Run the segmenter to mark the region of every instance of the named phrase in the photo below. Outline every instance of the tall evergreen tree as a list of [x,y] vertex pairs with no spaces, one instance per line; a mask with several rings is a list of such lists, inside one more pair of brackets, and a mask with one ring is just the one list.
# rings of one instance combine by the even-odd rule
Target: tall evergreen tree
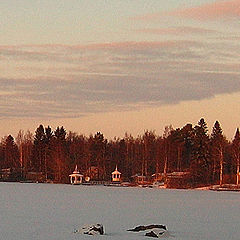
[[209,160],[210,160],[209,155],[209,139],[207,125],[204,119],[202,118],[201,118],[197,126],[194,127],[193,148],[191,166],[191,171],[193,175],[196,182],[208,182],[210,177],[209,171],[210,167]]
[[24,135],[23,148],[23,174],[25,178],[26,174],[28,171],[33,169],[32,156],[33,152],[33,148],[34,144],[33,145],[34,138],[32,133],[28,130]]
[[52,155],[51,153],[52,161],[52,167],[51,167],[54,173],[54,181],[63,183],[68,181],[68,175],[70,171],[68,161],[69,163],[69,157],[67,153],[66,135],[66,131],[63,126],[62,128],[58,127],[57,128],[54,132],[54,137],[52,141]]
[[170,126],[165,126],[164,132],[163,134],[163,138],[164,154],[164,168],[163,170],[165,178],[166,176],[168,171],[169,165],[169,160],[170,148],[171,146],[169,138],[170,138],[171,133],[173,130],[173,129],[172,125],[168,125]]
[[219,166],[219,184],[222,185],[223,181],[223,174],[224,168],[223,170],[224,164],[224,152],[227,142],[224,136],[223,137],[222,129],[219,122],[217,121],[216,121],[213,128],[211,136],[211,156],[213,160],[213,165],[212,169],[213,175],[213,180],[215,180],[215,174],[218,168],[216,167]]
[[45,150],[45,133],[43,125],[38,125],[40,126],[36,129],[34,137],[33,155],[32,158],[33,166],[34,170],[38,172],[42,172],[44,169]]
[[194,136],[192,124],[186,124],[181,130],[181,135],[183,139],[183,143],[182,160],[182,168],[186,170],[189,170],[190,166],[192,153],[193,149],[193,136]]
[[145,131],[145,132],[142,138],[143,144],[143,171],[145,176],[147,176],[150,174],[151,174],[155,173],[156,169],[155,171],[156,164],[155,163],[156,157],[155,159],[156,149],[156,135],[154,131]]
[[52,178],[51,173],[52,173],[51,168],[51,160],[52,146],[53,136],[53,132],[50,126],[49,126],[45,128],[44,145],[44,168],[43,172],[45,176],[45,180],[49,179],[47,178]]
[[19,156],[19,151],[17,146],[15,142],[13,137],[10,134],[6,139],[3,145],[4,147],[4,167],[7,168],[19,168],[21,166]]
[[83,135],[78,135],[77,133],[73,132],[70,131],[67,135],[67,137],[66,139],[68,147],[67,146],[68,151],[69,159],[70,160],[68,164],[70,169],[74,169],[77,164],[79,171],[83,173],[88,169],[88,145],[87,138]]
[[97,179],[100,180],[100,179],[102,180],[106,178],[106,149],[107,141],[104,137],[104,136],[101,132],[97,132],[92,139],[90,148],[91,158],[91,166],[95,166],[97,169]]
[[236,184],[239,185],[239,181],[240,175],[239,171],[240,165],[240,135],[239,128],[237,128],[234,139],[233,138],[232,147],[232,152],[234,160],[236,167]]

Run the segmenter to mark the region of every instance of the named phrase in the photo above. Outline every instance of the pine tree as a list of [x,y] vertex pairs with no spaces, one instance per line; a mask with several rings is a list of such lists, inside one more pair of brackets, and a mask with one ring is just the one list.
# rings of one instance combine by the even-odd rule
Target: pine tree
[[163,170],[165,178],[166,177],[168,170],[169,164],[169,160],[170,144],[170,140],[169,142],[170,135],[173,130],[173,129],[172,125],[168,125],[170,126],[165,126],[164,132],[163,135],[164,154],[164,168]]
[[52,144],[53,136],[53,132],[50,126],[49,126],[45,128],[44,145],[44,168],[43,172],[45,176],[45,180],[47,180],[49,177],[51,171],[51,167],[49,163],[51,160]]
[[58,127],[57,128],[54,132],[54,137],[52,141],[52,149],[51,153],[52,161],[52,167],[54,174],[54,180],[57,182],[61,182],[63,183],[68,181],[69,167],[69,163],[68,165],[69,160],[69,156],[67,153],[66,135],[66,131],[63,126],[62,128]]
[[233,138],[232,147],[232,152],[233,156],[236,166],[236,184],[239,185],[239,181],[240,175],[239,171],[240,165],[240,137],[239,128],[237,128],[234,139]]
[[21,164],[20,165],[19,153],[18,148],[15,142],[13,137],[10,134],[6,139],[3,145],[4,147],[4,167],[7,168],[19,168]]
[[40,126],[36,129],[34,137],[33,155],[32,163],[33,161],[33,167],[35,171],[42,172],[44,169],[45,150],[45,134],[43,125],[38,125]]
[[181,137],[183,138],[183,142],[182,159],[182,168],[185,169],[189,170],[193,148],[193,129],[192,124],[186,124],[181,130]]
[[155,155],[154,157],[156,150],[156,136],[155,132],[151,131],[145,131],[145,132],[142,138],[143,146],[143,163],[142,161],[143,171],[144,175],[148,177],[149,173],[151,174],[155,173],[155,165],[156,167],[155,160]]
[[91,160],[91,166],[95,166],[97,172],[96,177],[99,181],[101,178],[101,180],[105,179],[106,175],[106,149],[107,141],[108,140],[104,139],[104,135],[100,132],[97,132],[92,139],[90,148]]
[[210,177],[209,174],[209,170],[210,166],[209,161],[209,139],[207,125],[204,119],[202,117],[198,123],[198,125],[194,127],[193,146],[192,159],[190,168],[194,178],[195,182],[208,182]]
[[221,127],[219,122],[217,121],[216,121],[213,128],[211,136],[211,156],[213,160],[213,166],[212,170],[213,174],[213,180],[215,180],[215,174],[217,165],[219,165],[219,184],[222,185],[223,181],[223,175],[224,157],[224,153],[225,147],[227,143],[225,138],[223,135]]
[[87,156],[88,150],[87,141],[86,137],[82,135],[78,135],[77,133],[73,132],[70,131],[67,135],[66,142],[67,140],[69,158],[70,160],[69,165],[70,169],[74,169],[77,164],[79,170],[83,173],[84,172],[88,169],[87,162]]

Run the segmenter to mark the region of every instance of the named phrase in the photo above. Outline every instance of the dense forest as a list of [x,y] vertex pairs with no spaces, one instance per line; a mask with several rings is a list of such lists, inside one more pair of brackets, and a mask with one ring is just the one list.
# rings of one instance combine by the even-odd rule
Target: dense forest
[[10,135],[3,138],[0,145],[0,169],[21,169],[22,179],[30,172],[39,172],[44,176],[46,181],[50,180],[54,182],[65,183],[69,181],[68,176],[74,170],[76,163],[81,173],[86,173],[93,168],[97,169],[97,173],[91,177],[96,180],[110,180],[111,173],[117,165],[122,174],[123,178],[127,181],[135,174],[150,176],[155,173],[161,173],[166,175],[173,172],[189,172],[195,185],[203,185],[219,183],[234,183],[238,182],[239,174],[240,150],[240,135],[238,127],[231,143],[223,134],[220,124],[217,120],[209,134],[208,129],[205,119],[201,118],[197,125],[187,124],[181,128],[173,129],[172,125],[166,126],[162,136],[157,136],[154,131],[147,131],[135,138],[129,134],[125,134],[125,138],[115,138],[111,140],[106,139],[102,133],[98,132],[94,135],[86,136],[69,131],[68,133],[63,127],[58,127],[54,130],[49,126],[45,127],[41,125],[36,129],[35,133],[20,131],[15,139]]

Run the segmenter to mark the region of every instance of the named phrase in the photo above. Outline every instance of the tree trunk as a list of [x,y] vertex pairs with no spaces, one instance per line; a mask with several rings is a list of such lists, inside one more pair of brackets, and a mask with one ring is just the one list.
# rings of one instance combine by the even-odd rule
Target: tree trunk
[[215,182],[215,178],[216,168],[216,161],[214,157],[213,162],[213,173],[212,178],[213,184]]
[[220,187],[222,185],[223,181],[223,154],[221,150],[220,152]]
[[239,164],[240,166],[239,159],[237,159],[237,173],[236,180],[236,184],[239,185],[239,166],[240,168]]
[[178,146],[177,151],[178,149],[177,154],[177,160],[178,158],[177,165],[177,169],[180,173],[181,169],[181,146]]
[[166,154],[165,158],[164,167],[164,176],[166,179],[167,171],[167,166],[168,158]]

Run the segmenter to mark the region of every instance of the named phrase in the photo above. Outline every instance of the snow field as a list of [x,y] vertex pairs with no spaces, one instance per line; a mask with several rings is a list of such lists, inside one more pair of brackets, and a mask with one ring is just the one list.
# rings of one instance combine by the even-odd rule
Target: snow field
[[[118,240],[127,239],[131,240],[152,239],[144,236],[143,232],[136,233],[125,231],[128,229],[133,228],[138,225],[159,224],[166,225],[170,233],[163,238],[182,240],[240,240],[240,230],[239,224],[240,216],[240,193],[236,192],[218,192],[199,190],[176,190],[160,189],[138,188],[92,186],[77,186],[57,184],[42,184],[0,183],[0,227],[1,239],[6,240],[50,240],[103,239],[109,239]],[[106,235],[100,236],[86,236],[73,232],[84,225],[93,223],[102,223],[105,228]]]

